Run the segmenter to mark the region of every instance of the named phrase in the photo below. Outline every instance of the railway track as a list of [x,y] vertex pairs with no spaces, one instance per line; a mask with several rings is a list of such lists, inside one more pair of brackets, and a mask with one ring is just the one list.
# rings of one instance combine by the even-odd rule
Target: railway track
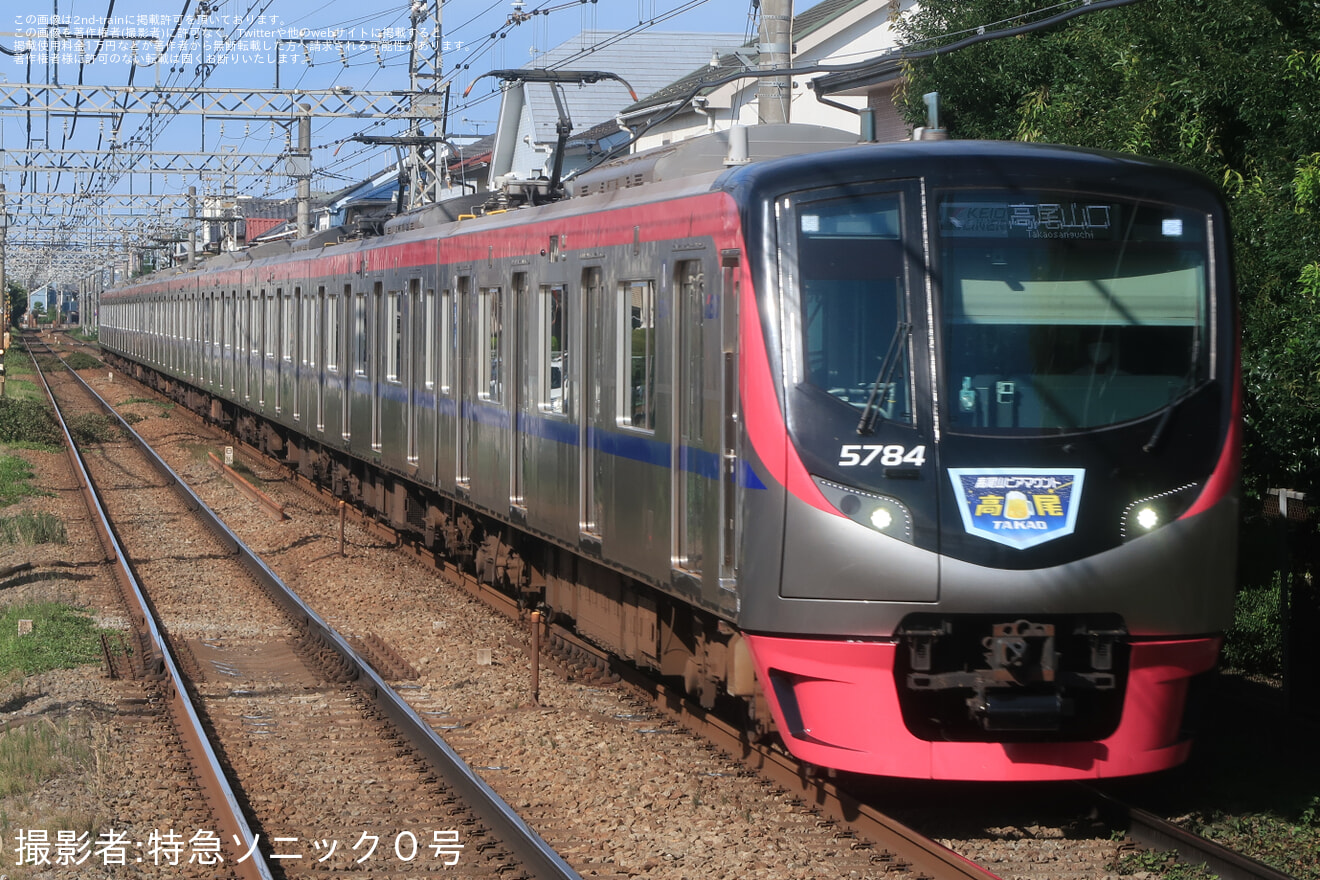
[[[411,873],[440,874],[462,861],[465,876],[573,878],[574,871],[480,780],[353,649],[282,583],[121,420],[105,439],[75,457],[89,487],[89,501],[99,513],[110,554],[123,563],[124,581],[139,632],[137,656],[149,651],[139,670],[164,675],[163,690],[172,697],[173,717],[215,821],[202,830],[219,842],[217,856],[245,877],[295,876],[328,870],[390,870],[404,862]],[[71,370],[54,370],[44,382],[65,422],[88,426],[112,412]],[[40,344],[32,346],[39,368],[43,360]]]
[[[793,803],[810,806],[820,814],[820,823],[836,826],[852,852],[863,852],[871,870],[862,876],[905,871],[923,877],[995,876],[945,847],[927,840],[920,831],[884,815],[869,795],[852,792],[838,781],[816,777],[809,768],[798,766],[776,751],[751,748],[738,732],[683,702],[679,695],[654,682],[633,681],[647,702],[638,716],[648,734],[663,726],[649,712],[671,712],[664,720],[694,729],[729,754],[740,755],[745,765],[775,780]],[[553,656],[586,686],[632,675],[631,669],[616,664],[567,632],[541,624],[539,630],[541,644],[555,648]],[[1167,849],[1167,823],[1140,811],[1124,814],[1111,802],[1105,809],[1106,828],[1131,830],[1132,838]],[[482,725],[471,713],[456,713],[421,694],[409,691],[415,710],[457,742]],[[504,597],[424,552],[413,554],[434,564],[473,595],[517,617],[519,613]],[[1223,874],[1235,878],[1258,877],[1264,880],[1279,880],[1283,875],[1261,866],[1239,859],[1243,873]],[[1013,863],[1008,875],[1059,878],[1058,866],[1032,866]],[[362,521],[370,540],[383,545],[400,544],[398,536],[374,522]],[[1216,864],[1225,854],[1201,855],[1189,849],[1183,858],[1191,862]],[[487,755],[485,769],[497,776],[507,769],[500,758]],[[530,700],[535,688],[523,686],[518,699]],[[973,851],[956,840],[945,840],[952,848]],[[517,627],[525,633],[529,622],[519,618]],[[300,485],[302,490],[315,493],[314,487]],[[1184,841],[1183,846],[1193,846],[1196,841]],[[479,745],[473,753],[485,754]]]

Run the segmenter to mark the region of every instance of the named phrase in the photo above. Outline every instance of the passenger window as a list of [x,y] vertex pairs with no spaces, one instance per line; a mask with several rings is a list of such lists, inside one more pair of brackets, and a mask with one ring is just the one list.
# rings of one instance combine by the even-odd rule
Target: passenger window
[[502,289],[498,287],[481,288],[480,295],[481,313],[480,317],[481,329],[479,346],[483,354],[483,366],[481,376],[486,377],[484,388],[480,393],[483,398],[495,403],[503,401],[503,365],[501,361],[503,334],[503,300]]
[[385,366],[386,381],[397,384],[401,382],[400,371],[402,360],[403,335],[402,328],[402,295],[400,291],[389,291],[386,297],[384,320],[386,325]]
[[621,377],[618,386],[627,396],[619,402],[620,420],[622,424],[650,431],[655,430],[656,319],[654,283],[650,281],[632,281],[621,284],[621,337],[619,343]]
[[541,290],[541,408],[546,412],[564,414],[568,412],[568,325],[566,311],[565,289],[563,285],[542,285]]

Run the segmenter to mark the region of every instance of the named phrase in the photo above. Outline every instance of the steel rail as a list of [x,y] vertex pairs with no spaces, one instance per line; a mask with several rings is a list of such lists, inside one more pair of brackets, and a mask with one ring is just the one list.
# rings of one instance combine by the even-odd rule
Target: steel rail
[[[47,396],[51,402],[56,420],[65,439],[66,453],[79,478],[81,489],[104,545],[113,558],[118,579],[137,604],[136,623],[146,630],[163,669],[171,707],[177,718],[186,722],[177,725],[193,764],[199,775],[216,820],[230,836],[225,840],[244,841],[241,845],[252,852],[249,857],[241,861],[230,856],[229,863],[240,877],[258,880],[273,880],[273,875],[264,857],[257,848],[257,841],[242,811],[232,785],[226,776],[194,705],[188,696],[181,671],[162,635],[139,582],[132,571],[122,547],[48,382],[34,353],[29,348],[28,352]],[[104,401],[92,391],[94,397],[104,406]]]
[[268,594],[290,617],[306,626],[342,660],[365,693],[426,758],[442,771],[444,779],[532,875],[543,880],[581,880],[580,876],[447,744],[350,645],[340,634],[295,594],[193,491],[137,433],[76,372],[70,371],[150,458],[159,472],[233,552]]
[[1082,785],[1083,790],[1098,802],[1116,825],[1126,825],[1128,834],[1139,843],[1154,849],[1176,851],[1180,859],[1192,865],[1203,864],[1222,880],[1295,880],[1292,876],[1247,856],[1229,849],[1213,841],[1190,832],[1157,815],[1125,803],[1088,785]]

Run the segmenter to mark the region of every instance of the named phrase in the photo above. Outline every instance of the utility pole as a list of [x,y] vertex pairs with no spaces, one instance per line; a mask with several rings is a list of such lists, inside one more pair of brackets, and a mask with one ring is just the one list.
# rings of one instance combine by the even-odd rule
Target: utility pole
[[311,234],[310,215],[311,171],[311,108],[309,104],[299,104],[301,110],[298,121],[298,150],[295,156],[297,187],[297,208],[296,221],[298,238],[306,238]]
[[187,264],[191,268],[197,262],[197,229],[196,222],[198,217],[197,194],[197,186],[189,186],[188,191],[189,230]]
[[[407,206],[412,209],[438,201],[440,175],[439,170],[440,143],[444,116],[439,90],[442,71],[442,33],[441,0],[413,0],[411,17],[412,45],[410,56],[410,89],[412,93],[411,118],[409,133],[410,144],[406,171],[409,188]],[[427,118],[431,119],[432,137],[424,137],[422,121]]]
[[[759,67],[764,70],[786,68],[791,65],[792,47],[791,27],[793,12],[793,0],[762,0],[758,37]],[[760,78],[757,93],[759,123],[786,123],[790,121],[791,82],[789,76]]]

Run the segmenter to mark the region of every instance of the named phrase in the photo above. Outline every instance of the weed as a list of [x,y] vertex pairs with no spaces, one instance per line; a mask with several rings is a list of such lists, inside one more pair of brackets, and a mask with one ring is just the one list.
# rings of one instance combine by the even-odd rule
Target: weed
[[69,431],[75,442],[81,445],[108,442],[116,440],[121,436],[116,422],[108,415],[96,413],[89,413],[75,416],[67,420]]
[[104,367],[104,363],[97,358],[85,352],[78,351],[70,354],[64,361],[64,365],[71,370],[99,369]]
[[1207,870],[1204,865],[1193,866],[1178,862],[1176,853],[1147,850],[1139,850],[1120,854],[1117,865],[1110,866],[1120,876],[1140,875],[1145,876],[1156,876],[1164,880],[1212,880],[1216,875]]
[[[0,443],[48,449],[57,449],[63,447],[63,438],[49,408],[44,401],[6,397],[0,399]],[[6,387],[7,394],[10,386],[7,382]]]
[[26,794],[37,790],[45,781],[71,770],[89,768],[93,762],[93,754],[90,746],[72,731],[67,721],[57,724],[45,718],[44,723],[31,723],[0,733],[0,795]]
[[12,504],[23,498],[52,494],[46,491],[35,488],[29,482],[33,475],[31,465],[24,459],[16,456],[0,455],[0,508]]
[[10,517],[0,517],[0,544],[19,544],[29,546],[44,544],[67,544],[67,536],[64,524],[57,516],[43,512],[41,513],[23,513]]
[[[156,407],[160,412],[161,417],[168,418],[177,405],[171,401],[149,398],[136,397],[125,400],[119,407],[135,404],[146,404]],[[128,415],[121,413],[127,421],[129,419]]]

